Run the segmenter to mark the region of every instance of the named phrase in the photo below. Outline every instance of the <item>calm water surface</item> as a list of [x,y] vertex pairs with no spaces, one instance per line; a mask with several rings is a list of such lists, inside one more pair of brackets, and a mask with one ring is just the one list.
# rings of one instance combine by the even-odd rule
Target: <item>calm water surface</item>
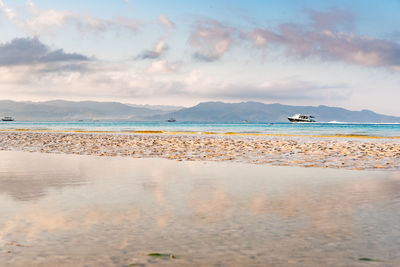
[[[261,166],[234,163],[196,162],[181,162],[155,159],[106,158],[88,156],[62,155],[1,151],[0,156],[0,266],[298,266],[400,266],[400,176],[399,172],[355,171],[328,169]],[[147,256],[150,253],[173,253],[177,258]],[[358,261],[363,257],[380,260],[376,262]]]
[[227,123],[195,122],[177,122],[173,123],[163,122],[0,122],[0,129],[19,129],[42,130],[77,131],[113,131],[118,132],[141,131],[163,131],[206,132],[225,133],[229,132],[242,133],[277,134],[312,135],[357,135],[395,137],[400,137],[400,124],[365,124],[343,123]]

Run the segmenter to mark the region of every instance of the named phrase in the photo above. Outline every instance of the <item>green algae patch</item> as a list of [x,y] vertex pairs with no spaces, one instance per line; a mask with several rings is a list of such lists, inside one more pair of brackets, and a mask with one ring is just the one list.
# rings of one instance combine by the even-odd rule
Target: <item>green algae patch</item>
[[383,260],[370,258],[364,257],[362,257],[357,260],[361,261],[374,262],[383,262]]
[[149,253],[147,256],[158,258],[169,258],[173,259],[177,257],[173,254],[167,253]]

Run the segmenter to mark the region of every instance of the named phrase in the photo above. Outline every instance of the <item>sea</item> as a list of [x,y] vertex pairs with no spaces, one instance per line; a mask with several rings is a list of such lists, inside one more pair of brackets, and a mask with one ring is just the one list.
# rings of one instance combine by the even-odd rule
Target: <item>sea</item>
[[29,130],[52,131],[89,131],[112,132],[161,132],[214,133],[218,134],[225,133],[252,134],[283,135],[300,135],[355,136],[378,137],[400,137],[400,123],[342,123],[338,122],[322,123],[228,123],[223,122],[219,123],[211,122],[112,122],[101,122],[97,121],[95,122],[0,122],[0,130]]

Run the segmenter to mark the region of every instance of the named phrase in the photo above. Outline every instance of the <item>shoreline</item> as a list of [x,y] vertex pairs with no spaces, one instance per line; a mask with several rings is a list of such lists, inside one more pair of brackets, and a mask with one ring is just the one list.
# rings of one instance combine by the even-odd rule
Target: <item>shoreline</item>
[[140,133],[77,132],[21,131],[0,131],[0,150],[39,152],[103,156],[120,156],[138,158],[164,158],[182,161],[226,161],[283,166],[318,167],[323,168],[338,168],[360,170],[374,169],[395,170],[400,170],[400,142],[385,139],[346,138],[340,137],[318,138],[322,136],[287,136],[277,135],[271,136],[204,134],[173,134],[140,132]]
[[207,135],[226,136],[230,136],[257,137],[255,136],[264,137],[296,137],[303,138],[301,137],[310,138],[337,138],[372,139],[381,139],[400,140],[400,136],[378,136],[355,134],[337,134],[333,135],[295,134],[276,134],[254,133],[227,132],[209,132],[187,131],[162,131],[150,130],[128,131],[105,131],[65,130],[51,130],[21,129],[0,129],[0,133],[5,132],[24,132],[47,133],[61,133],[102,134],[142,134],[146,134],[153,135],[151,134],[174,135]]

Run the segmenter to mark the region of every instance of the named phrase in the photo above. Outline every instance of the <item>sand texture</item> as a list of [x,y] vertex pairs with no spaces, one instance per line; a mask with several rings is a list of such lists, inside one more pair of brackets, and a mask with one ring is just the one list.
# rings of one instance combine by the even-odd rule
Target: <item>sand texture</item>
[[236,136],[232,137],[213,135],[179,135],[145,134],[54,133],[41,132],[0,132],[0,150],[18,150],[34,152],[75,154],[105,156],[124,156],[140,158],[155,157],[179,160],[214,161],[231,161],[261,164],[353,169],[381,169],[400,170],[400,142],[396,140],[369,140],[338,138],[326,138],[266,137]]

